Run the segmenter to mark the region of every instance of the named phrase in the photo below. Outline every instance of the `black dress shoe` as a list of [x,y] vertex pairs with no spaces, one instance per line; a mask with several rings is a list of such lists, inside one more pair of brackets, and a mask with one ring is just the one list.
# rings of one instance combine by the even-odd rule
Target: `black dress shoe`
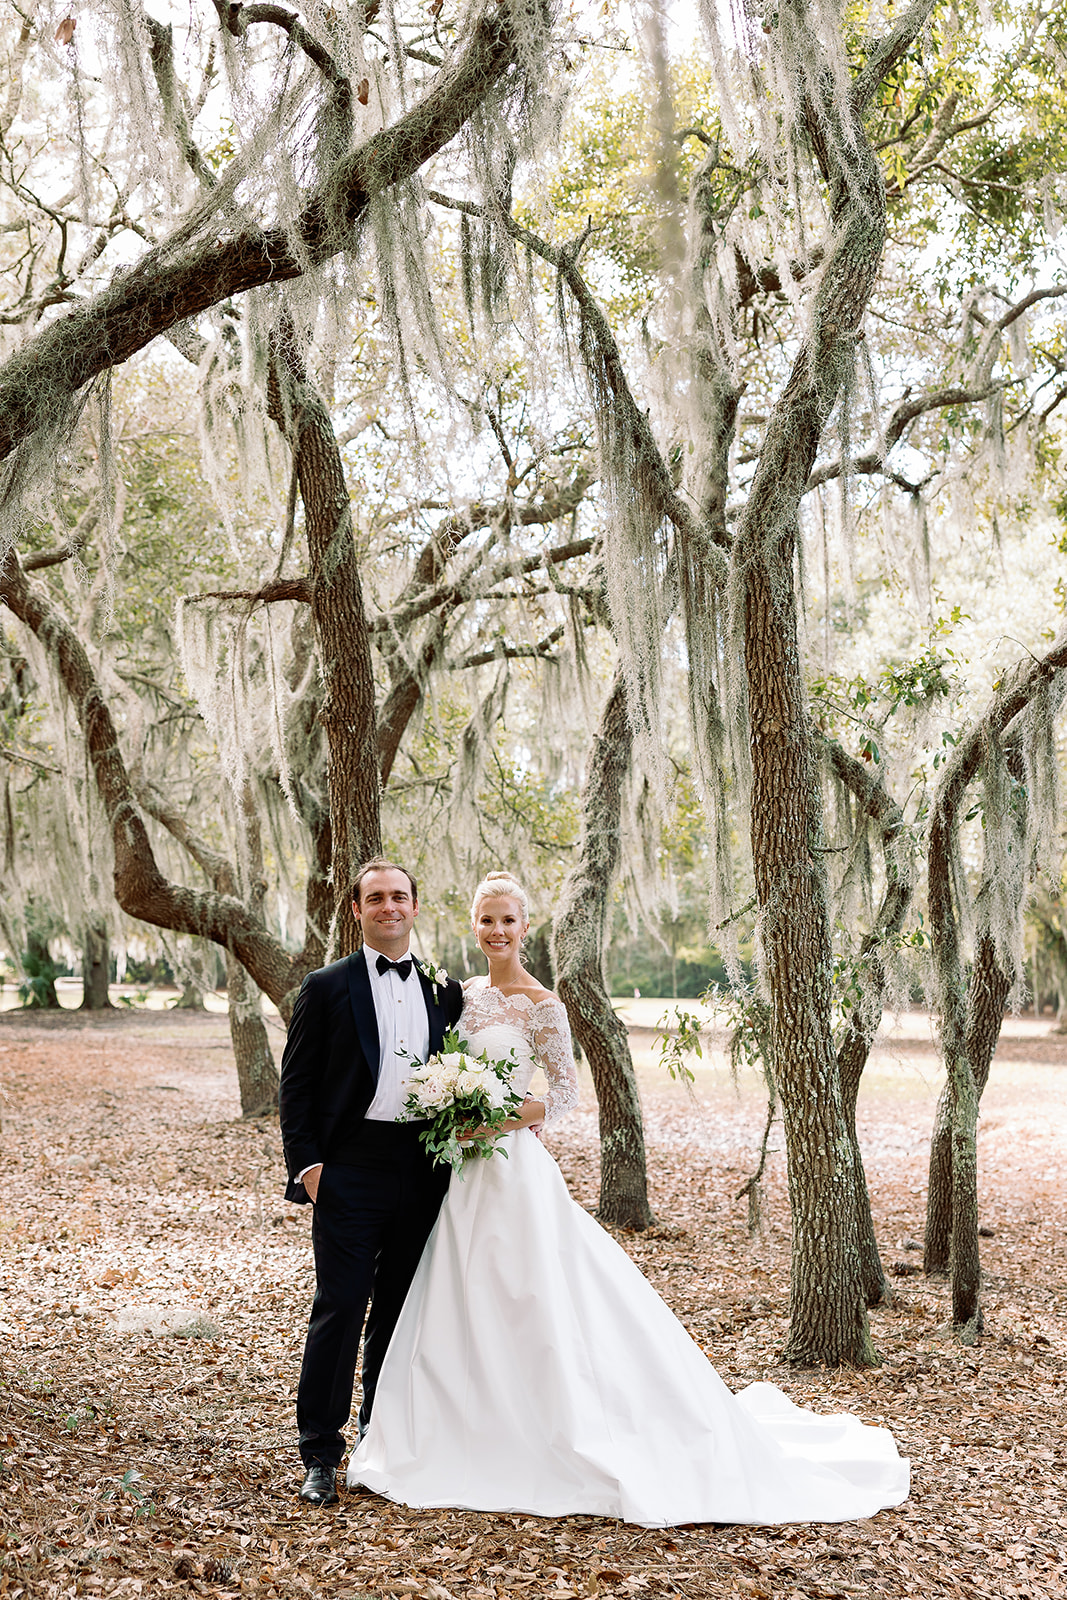
[[313,1505],[326,1506],[337,1503],[336,1470],[317,1463],[309,1466],[299,1492],[299,1498]]

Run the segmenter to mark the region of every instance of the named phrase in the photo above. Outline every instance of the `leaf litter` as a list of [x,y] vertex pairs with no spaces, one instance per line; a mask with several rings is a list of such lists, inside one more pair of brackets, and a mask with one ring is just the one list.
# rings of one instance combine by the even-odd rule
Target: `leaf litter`
[[[225,1019],[182,1012],[44,1017],[0,1012],[0,1101],[8,1176],[0,1221],[0,1597],[173,1595],[488,1600],[492,1597],[703,1596],[1067,1596],[1067,1453],[1063,1425],[1067,1363],[1067,1202],[1062,1185],[1067,1041],[1051,1033],[996,1067],[983,1109],[982,1172],[985,1337],[965,1350],[949,1337],[947,1286],[909,1270],[920,1263],[927,1140],[938,1083],[936,1058],[909,1045],[861,1107],[865,1161],[894,1300],[871,1314],[882,1365],[870,1371],[795,1370],[781,1363],[788,1299],[788,1220],[781,1149],[769,1158],[759,1231],[750,1235],[738,1190],[752,1167],[764,1116],[757,1087],[701,1071],[695,1093],[643,1075],[652,1198],[660,1223],[645,1235],[617,1235],[735,1390],[758,1378],[779,1382],[797,1402],[888,1425],[913,1464],[913,1495],[905,1506],[855,1524],[750,1528],[715,1526],[648,1531],[589,1516],[556,1519],[403,1509],[367,1493],[342,1493],[340,1507],[322,1512],[299,1503],[292,1402],[313,1282],[307,1210],[284,1205],[279,1137],[274,1122],[239,1120]],[[596,1117],[587,1081],[584,1107],[550,1136],[575,1197],[592,1209],[597,1185]]]

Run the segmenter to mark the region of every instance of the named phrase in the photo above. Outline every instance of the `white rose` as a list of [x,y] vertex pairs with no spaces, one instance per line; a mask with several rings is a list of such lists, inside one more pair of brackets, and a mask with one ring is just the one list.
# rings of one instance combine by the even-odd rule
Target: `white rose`
[[507,1085],[494,1075],[488,1075],[486,1090],[490,1105],[496,1108],[502,1108],[505,1104],[508,1089]]

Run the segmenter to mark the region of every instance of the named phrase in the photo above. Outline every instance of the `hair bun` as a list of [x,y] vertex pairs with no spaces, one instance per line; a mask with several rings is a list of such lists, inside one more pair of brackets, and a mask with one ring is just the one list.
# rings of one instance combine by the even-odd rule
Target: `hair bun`
[[520,904],[524,921],[529,921],[529,900],[525,890],[512,872],[498,869],[486,874],[480,881],[475,891],[471,911],[472,925],[476,919],[478,904],[483,898],[494,898],[507,897],[516,899]]

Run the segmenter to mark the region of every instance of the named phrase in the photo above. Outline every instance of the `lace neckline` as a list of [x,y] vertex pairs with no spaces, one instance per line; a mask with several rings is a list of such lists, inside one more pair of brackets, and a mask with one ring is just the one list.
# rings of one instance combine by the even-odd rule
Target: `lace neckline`
[[532,1011],[540,1006],[551,1004],[561,1004],[557,997],[551,994],[546,994],[541,1000],[534,1000],[521,991],[509,995],[505,994],[498,988],[490,984],[488,977],[474,978],[474,983],[480,986],[474,989],[474,993],[485,995],[493,994],[497,995],[502,1003],[507,1004],[520,1001]]

